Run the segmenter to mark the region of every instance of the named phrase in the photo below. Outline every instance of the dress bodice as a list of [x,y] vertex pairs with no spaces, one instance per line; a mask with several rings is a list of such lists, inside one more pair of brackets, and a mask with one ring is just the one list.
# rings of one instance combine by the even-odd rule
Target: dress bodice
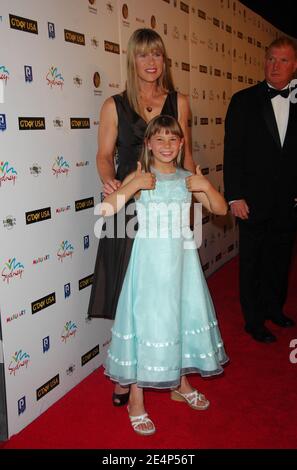
[[191,194],[188,190],[185,183],[185,178],[192,173],[182,169],[177,168],[175,173],[165,174],[160,172],[153,168],[150,169],[156,176],[156,186],[154,190],[142,190],[140,197],[136,202],[138,225],[138,237],[149,236],[156,237],[160,236],[163,238],[167,236],[172,237],[177,237],[181,235],[181,228],[185,228],[189,227],[189,219],[191,200]]
[[[118,118],[118,135],[116,144],[117,150],[117,161],[118,165],[117,172],[117,178],[121,181],[130,173],[136,169],[136,163],[139,159],[143,143],[144,136],[147,126],[147,122],[130,107],[126,92],[112,96],[115,102]],[[177,101],[177,92],[173,91],[168,93],[162,109],[161,114],[169,115],[178,118]]]

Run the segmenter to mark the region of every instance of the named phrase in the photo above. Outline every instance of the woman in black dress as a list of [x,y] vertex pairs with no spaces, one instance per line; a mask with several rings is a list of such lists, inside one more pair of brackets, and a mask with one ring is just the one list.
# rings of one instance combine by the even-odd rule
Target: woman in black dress
[[[135,31],[129,40],[127,48],[127,79],[125,92],[106,99],[101,109],[98,136],[97,168],[103,185],[103,191],[105,195],[110,194],[120,186],[124,178],[136,168],[140,153],[147,124],[152,118],[160,114],[172,115],[179,121],[185,136],[185,154],[184,167],[195,173],[195,166],[191,155],[190,117],[190,109],[187,97],[175,91],[173,85],[167,56],[164,44],[160,36],[154,30],[143,28]],[[127,236],[121,237],[116,235],[112,238],[105,237],[100,239],[88,312],[89,317],[114,319],[118,300],[130,256],[133,242],[133,238]],[[113,405],[118,406],[123,405],[128,402],[129,392],[117,384],[113,396]],[[122,209],[126,226],[130,219],[135,216],[132,200],[128,212],[127,207]],[[116,156],[117,169],[115,165],[115,154]],[[116,219],[113,226],[117,227]],[[114,217],[120,217],[120,213]]]

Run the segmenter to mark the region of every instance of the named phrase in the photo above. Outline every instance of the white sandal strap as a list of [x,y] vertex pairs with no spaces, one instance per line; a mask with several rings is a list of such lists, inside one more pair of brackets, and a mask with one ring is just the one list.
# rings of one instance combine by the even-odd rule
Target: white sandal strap
[[137,421],[137,424],[140,424],[141,422],[145,422],[149,421],[146,419],[148,416],[148,414],[146,413],[141,415],[135,416],[130,416],[129,414],[129,417],[131,421],[132,424]]

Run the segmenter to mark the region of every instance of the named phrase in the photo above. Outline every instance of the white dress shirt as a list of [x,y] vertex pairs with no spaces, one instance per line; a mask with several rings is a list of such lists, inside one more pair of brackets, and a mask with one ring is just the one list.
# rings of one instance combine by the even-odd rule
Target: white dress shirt
[[[282,147],[285,139],[289,116],[290,102],[290,96],[285,98],[277,94],[271,101],[273,108],[276,120],[280,138],[281,143]],[[268,87],[273,88],[269,84],[268,82]],[[282,89],[289,88],[287,86]]]

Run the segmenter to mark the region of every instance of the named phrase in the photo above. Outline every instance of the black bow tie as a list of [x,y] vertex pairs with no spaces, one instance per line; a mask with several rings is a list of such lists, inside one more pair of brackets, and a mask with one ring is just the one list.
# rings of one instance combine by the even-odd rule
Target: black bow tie
[[268,87],[268,90],[270,98],[272,99],[276,96],[279,95],[283,97],[284,98],[288,98],[290,92],[289,88],[287,88],[282,90],[278,90],[274,88]]

